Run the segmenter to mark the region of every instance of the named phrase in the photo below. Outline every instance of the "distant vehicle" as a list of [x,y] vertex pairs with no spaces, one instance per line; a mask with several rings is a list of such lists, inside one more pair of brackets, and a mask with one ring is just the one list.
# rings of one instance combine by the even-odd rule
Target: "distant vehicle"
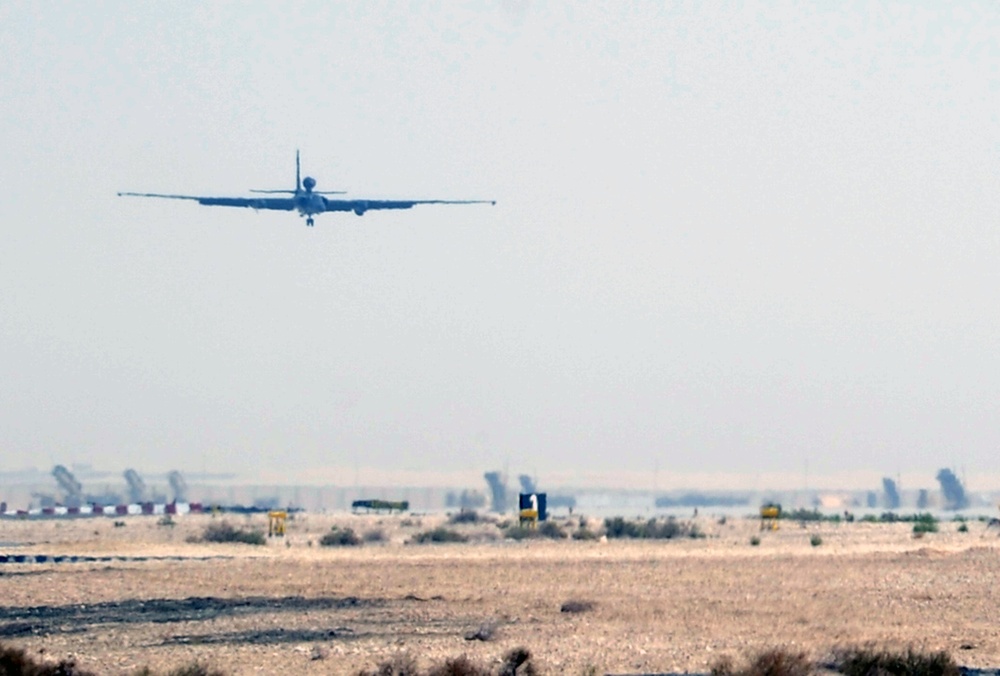
[[430,204],[495,204],[495,200],[454,200],[432,199],[410,200],[358,199],[330,199],[327,195],[345,194],[340,191],[315,191],[316,180],[309,176],[301,178],[299,154],[297,150],[296,155],[296,186],[294,190],[251,190],[250,192],[261,194],[289,194],[291,197],[219,197],[127,192],[119,192],[118,196],[134,196],[197,201],[200,205],[213,206],[244,207],[267,210],[298,211],[299,215],[306,217],[306,226],[314,227],[314,216],[326,212],[353,212],[359,216],[370,210],[409,209],[417,205]]

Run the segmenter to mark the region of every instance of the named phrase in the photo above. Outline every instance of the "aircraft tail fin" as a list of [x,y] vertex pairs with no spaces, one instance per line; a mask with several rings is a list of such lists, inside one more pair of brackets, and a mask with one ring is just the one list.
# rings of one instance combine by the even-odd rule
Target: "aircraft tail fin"
[[249,192],[261,194],[290,194],[295,195],[302,192],[302,182],[301,178],[299,149],[296,149],[296,185],[295,189],[251,189]]

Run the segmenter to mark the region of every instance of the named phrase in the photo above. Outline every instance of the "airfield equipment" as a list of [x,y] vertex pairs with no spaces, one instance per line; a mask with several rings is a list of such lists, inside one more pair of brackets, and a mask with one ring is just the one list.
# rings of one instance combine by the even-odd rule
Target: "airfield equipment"
[[301,216],[305,216],[307,226],[313,227],[315,215],[328,212],[353,212],[359,216],[370,210],[409,209],[417,205],[428,204],[495,204],[494,200],[451,200],[433,199],[411,200],[357,199],[332,199],[325,196],[331,194],[341,194],[336,192],[323,192],[315,190],[316,180],[309,176],[301,178],[299,154],[296,150],[296,185],[294,190],[251,190],[256,193],[289,193],[290,197],[216,197],[147,193],[119,192],[119,196],[151,197],[197,201],[200,205],[213,206],[246,207],[261,210],[297,211]]
[[127,469],[124,473],[124,477],[129,487],[129,499],[131,503],[140,503],[145,500],[146,492],[146,486],[143,480],[136,470],[132,469]]
[[287,517],[287,511],[271,511],[268,513],[269,521],[268,537],[284,537],[285,533],[285,524]]
[[409,501],[402,501],[370,500],[364,499],[362,500],[356,500],[352,502],[352,510],[361,509],[365,509],[369,512],[373,510],[377,512],[384,510],[391,512],[395,510],[402,512],[409,510]]
[[770,530],[778,530],[778,521],[781,515],[782,505],[768,502],[760,507],[761,523],[761,530],[769,529]]
[[519,525],[531,528],[535,528],[538,521],[544,521],[547,519],[546,500],[546,493],[521,493],[519,496]]

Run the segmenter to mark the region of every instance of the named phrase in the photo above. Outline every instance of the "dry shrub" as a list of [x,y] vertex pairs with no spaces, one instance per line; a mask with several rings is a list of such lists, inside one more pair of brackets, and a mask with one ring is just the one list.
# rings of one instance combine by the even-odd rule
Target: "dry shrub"
[[388,540],[388,538],[384,530],[380,529],[373,529],[364,532],[362,536],[363,541],[369,543],[384,542]]
[[566,532],[561,527],[558,523],[550,520],[546,520],[538,527],[538,531],[541,536],[546,538],[559,540],[560,539],[565,539],[568,537]]
[[467,509],[463,509],[459,512],[451,515],[447,521],[451,524],[473,524],[478,523],[481,519],[478,513],[474,510]]
[[471,661],[470,659],[463,655],[457,658],[452,658],[448,659],[441,665],[430,669],[426,672],[428,676],[492,676],[489,670]]
[[595,608],[595,603],[590,601],[574,600],[569,600],[562,604],[560,608],[560,612],[565,613],[579,613],[591,611]]
[[531,660],[531,654],[526,648],[518,647],[509,651],[505,657],[498,672],[498,676],[537,676],[538,673]]
[[416,544],[431,543],[466,542],[468,537],[456,531],[442,527],[439,527],[432,530],[419,533],[414,535],[410,540]]
[[49,664],[35,661],[25,650],[0,644],[0,676],[94,676],[94,674],[77,667],[74,661],[63,660],[56,664]]
[[497,626],[496,622],[488,621],[481,624],[476,630],[466,633],[465,639],[471,641],[473,640],[488,641],[492,640],[496,634]]
[[237,529],[227,521],[223,521],[216,523],[211,523],[205,528],[201,537],[201,541],[205,542],[226,543],[241,543],[257,545],[262,545],[266,543],[266,539],[262,531],[254,530]]
[[362,542],[361,538],[350,528],[341,529],[335,526],[327,533],[323,535],[319,542],[320,545],[329,547],[334,546],[359,546]]
[[225,676],[223,672],[211,669],[199,663],[194,663],[178,668],[169,672],[167,676]]
[[384,661],[377,667],[374,670],[368,671],[363,670],[358,672],[358,676],[420,676],[420,672],[417,667],[415,659],[410,655],[405,653],[393,656],[391,659]]
[[564,539],[568,537],[567,533],[556,523],[548,520],[543,522],[536,528],[519,525],[513,525],[504,530],[503,536],[507,539],[511,539],[519,541],[526,539],[544,539],[544,538],[557,540]]
[[[63,660],[55,664],[39,662],[30,657],[25,650],[11,647],[0,644],[0,676],[97,676],[92,672],[78,668],[73,660]],[[167,672],[167,676],[225,676],[223,672],[211,669],[198,663],[192,663]],[[133,676],[155,676],[156,672],[144,667],[135,672]]]
[[646,521],[635,521],[627,520],[622,517],[605,518],[604,528],[606,536],[610,539],[621,538],[650,539],[671,539],[684,537],[691,538],[701,538],[705,537],[696,524],[679,521],[672,516],[665,519],[652,518]]
[[522,646],[511,650],[504,657],[498,669],[494,671],[472,661],[464,655],[456,658],[449,658],[439,665],[433,666],[422,672],[418,669],[414,658],[408,654],[398,655],[382,663],[372,671],[360,671],[356,676],[539,676],[531,660],[530,652]]
[[513,525],[504,530],[503,534],[504,538],[519,541],[531,538],[538,538],[540,536],[536,530],[523,526],[517,525]]
[[794,653],[778,648],[773,648],[760,653],[742,668],[737,670],[730,659],[724,658],[716,662],[711,668],[711,675],[716,676],[810,676],[813,672],[813,666],[804,653]]
[[917,676],[957,676],[962,672],[947,652],[921,653],[910,647],[904,652],[894,652],[884,649],[877,649],[873,647],[842,649],[835,651],[834,660],[837,670],[848,676],[867,676],[871,675],[886,676],[908,675]]

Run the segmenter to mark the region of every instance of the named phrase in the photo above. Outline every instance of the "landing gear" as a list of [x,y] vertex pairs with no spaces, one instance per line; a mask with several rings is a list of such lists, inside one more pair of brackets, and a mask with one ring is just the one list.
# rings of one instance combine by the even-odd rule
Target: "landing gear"
[[306,225],[309,227],[313,227],[314,225],[314,220],[312,216],[308,216],[306,221]]

